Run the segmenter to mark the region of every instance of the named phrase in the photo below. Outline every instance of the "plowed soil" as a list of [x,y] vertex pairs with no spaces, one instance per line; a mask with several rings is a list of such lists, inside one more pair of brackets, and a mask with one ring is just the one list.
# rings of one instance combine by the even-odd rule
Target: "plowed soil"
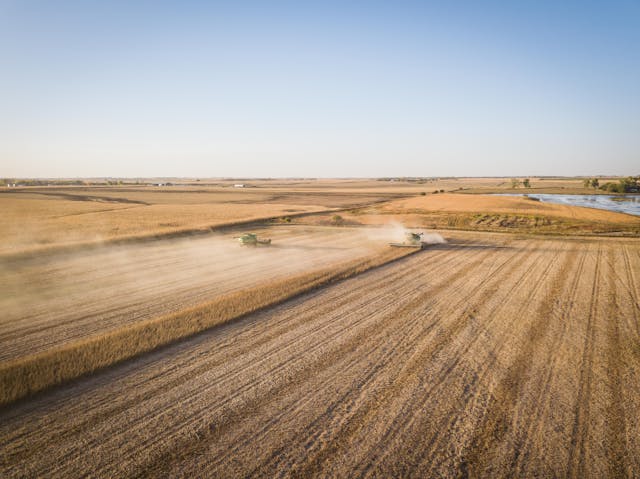
[[422,252],[247,317],[0,411],[0,477],[461,477],[640,477],[640,243],[636,240],[531,239],[505,235],[451,233],[447,245],[435,245]]

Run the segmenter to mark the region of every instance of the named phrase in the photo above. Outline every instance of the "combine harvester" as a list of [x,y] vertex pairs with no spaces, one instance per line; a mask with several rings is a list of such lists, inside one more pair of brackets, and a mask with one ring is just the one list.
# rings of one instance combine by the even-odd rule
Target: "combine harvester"
[[257,234],[253,233],[247,233],[237,238],[241,245],[242,246],[251,246],[255,247],[260,246],[267,246],[271,244],[271,239],[258,239]]
[[420,233],[406,232],[405,235],[406,238],[404,242],[400,243],[401,242],[395,242],[389,243],[390,246],[395,247],[403,247],[410,248],[423,249],[428,243],[423,242],[421,237],[425,233]]

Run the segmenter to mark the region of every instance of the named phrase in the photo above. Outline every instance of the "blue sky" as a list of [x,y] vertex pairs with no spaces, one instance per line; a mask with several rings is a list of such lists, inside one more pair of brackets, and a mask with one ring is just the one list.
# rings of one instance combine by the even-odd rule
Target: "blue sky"
[[327,177],[640,174],[640,1],[524,2],[334,2],[58,1],[0,0],[0,176],[64,177],[77,176]]

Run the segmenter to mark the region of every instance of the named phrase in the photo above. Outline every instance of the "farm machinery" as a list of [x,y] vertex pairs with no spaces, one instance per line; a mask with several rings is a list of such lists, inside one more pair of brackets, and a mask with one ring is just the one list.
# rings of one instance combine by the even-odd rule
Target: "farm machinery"
[[257,234],[253,233],[247,233],[237,238],[241,246],[267,246],[271,244],[271,239],[259,239]]
[[400,243],[401,242],[395,242],[389,243],[390,246],[397,247],[402,247],[417,248],[421,249],[424,247],[425,243],[422,242],[422,237],[423,233],[405,232],[405,241]]

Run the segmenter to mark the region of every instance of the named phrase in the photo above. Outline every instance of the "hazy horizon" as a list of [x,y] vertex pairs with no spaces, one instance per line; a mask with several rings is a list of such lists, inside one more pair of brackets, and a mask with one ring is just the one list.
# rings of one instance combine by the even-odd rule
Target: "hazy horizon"
[[0,177],[37,178],[305,178],[619,176],[638,175],[640,162],[640,4],[632,1],[598,2],[461,2],[454,6],[413,1],[301,4],[294,2],[94,2],[0,1],[0,48],[3,70],[0,80]]

